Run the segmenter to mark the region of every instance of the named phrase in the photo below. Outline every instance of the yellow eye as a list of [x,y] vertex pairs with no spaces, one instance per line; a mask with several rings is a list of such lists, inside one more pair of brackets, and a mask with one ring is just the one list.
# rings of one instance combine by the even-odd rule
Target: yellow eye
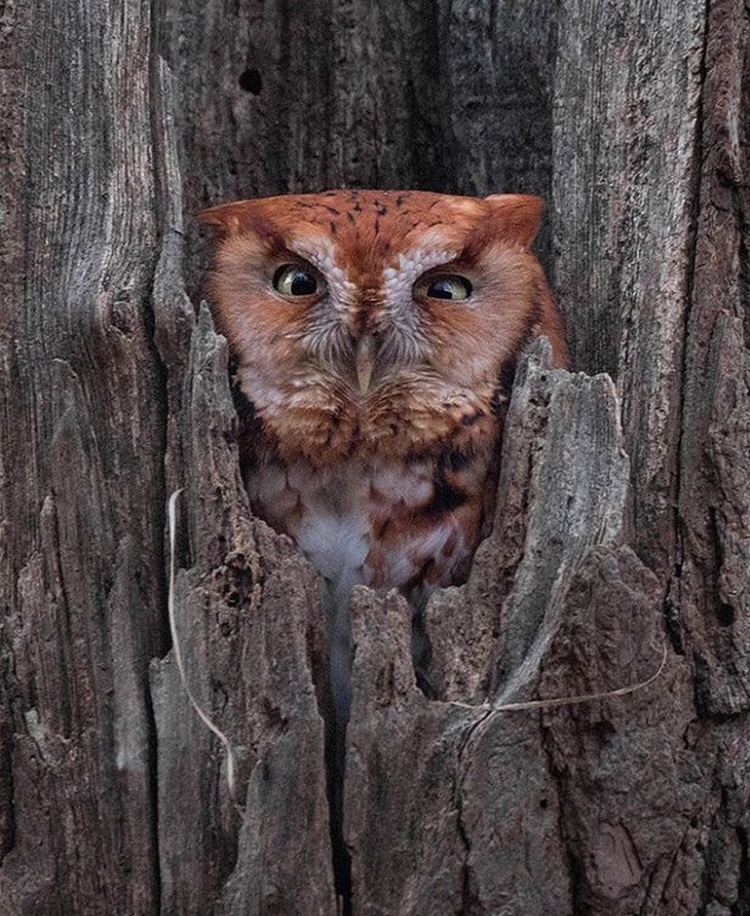
[[317,295],[325,292],[326,288],[324,280],[313,268],[287,264],[279,267],[276,271],[273,278],[273,288],[284,296],[289,297],[301,297]]
[[413,291],[415,298],[431,298],[456,301],[468,299],[472,292],[472,285],[468,279],[459,275],[448,274],[444,275],[433,275],[429,277],[420,279],[415,285]]

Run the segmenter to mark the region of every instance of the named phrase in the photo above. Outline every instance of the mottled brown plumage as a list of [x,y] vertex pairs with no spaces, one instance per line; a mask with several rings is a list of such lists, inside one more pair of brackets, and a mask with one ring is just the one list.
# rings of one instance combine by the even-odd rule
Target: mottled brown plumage
[[229,341],[242,420],[241,455],[243,475],[254,510],[277,529],[292,536],[330,583],[333,602],[333,639],[344,647],[332,663],[343,719],[347,716],[346,600],[354,583],[402,590],[417,607],[431,588],[463,581],[479,540],[486,534],[496,488],[499,442],[516,359],[530,338],[543,333],[551,340],[556,365],[567,361],[560,318],[539,263],[529,249],[540,224],[541,201],[531,196],[507,195],[478,199],[421,192],[336,191],[230,203],[203,212],[202,219],[220,230],[211,291],[216,322]]

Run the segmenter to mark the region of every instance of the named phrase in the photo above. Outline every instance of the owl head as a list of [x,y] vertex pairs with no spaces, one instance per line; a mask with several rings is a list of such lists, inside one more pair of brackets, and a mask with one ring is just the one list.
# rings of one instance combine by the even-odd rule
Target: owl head
[[436,434],[440,434],[439,414],[455,416],[480,400],[488,405],[525,344],[538,333],[550,337],[556,362],[564,365],[566,355],[561,323],[542,270],[530,248],[539,228],[542,200],[527,195],[498,195],[481,199],[415,191],[340,191],[231,202],[203,211],[199,218],[220,232],[210,290],[215,319],[228,340],[240,387],[270,430],[282,431],[284,442],[309,444],[309,424],[324,425],[326,449],[351,448],[353,439],[414,441],[424,435],[429,414]]

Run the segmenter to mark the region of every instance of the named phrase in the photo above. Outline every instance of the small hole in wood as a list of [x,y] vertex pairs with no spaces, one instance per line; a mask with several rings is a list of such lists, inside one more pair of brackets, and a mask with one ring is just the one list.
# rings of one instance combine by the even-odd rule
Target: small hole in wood
[[727,627],[733,625],[735,618],[735,609],[730,605],[723,603],[719,605],[717,614],[719,623],[722,627]]
[[256,69],[252,68],[248,68],[239,76],[239,85],[241,89],[254,95],[259,95],[262,89],[262,78],[260,72]]

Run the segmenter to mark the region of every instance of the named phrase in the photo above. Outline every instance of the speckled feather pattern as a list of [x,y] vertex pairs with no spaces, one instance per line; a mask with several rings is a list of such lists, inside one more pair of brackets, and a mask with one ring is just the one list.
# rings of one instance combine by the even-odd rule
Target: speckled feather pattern
[[[463,581],[479,540],[486,534],[497,481],[499,443],[514,364],[522,348],[537,334],[549,336],[557,365],[567,362],[561,321],[540,266],[529,248],[540,224],[541,201],[521,194],[478,199],[421,192],[336,191],[230,203],[203,212],[202,219],[220,231],[210,294],[217,323],[229,342],[238,397],[246,405],[240,443],[243,474],[253,509],[277,529],[292,536],[329,582],[337,605],[344,606],[353,584],[400,589],[417,605],[431,588]],[[316,295],[286,297],[273,288],[276,272],[285,264],[298,265],[323,279]],[[460,302],[414,293],[434,276],[466,277],[472,293]],[[372,376],[363,390],[356,365],[366,339]]]

